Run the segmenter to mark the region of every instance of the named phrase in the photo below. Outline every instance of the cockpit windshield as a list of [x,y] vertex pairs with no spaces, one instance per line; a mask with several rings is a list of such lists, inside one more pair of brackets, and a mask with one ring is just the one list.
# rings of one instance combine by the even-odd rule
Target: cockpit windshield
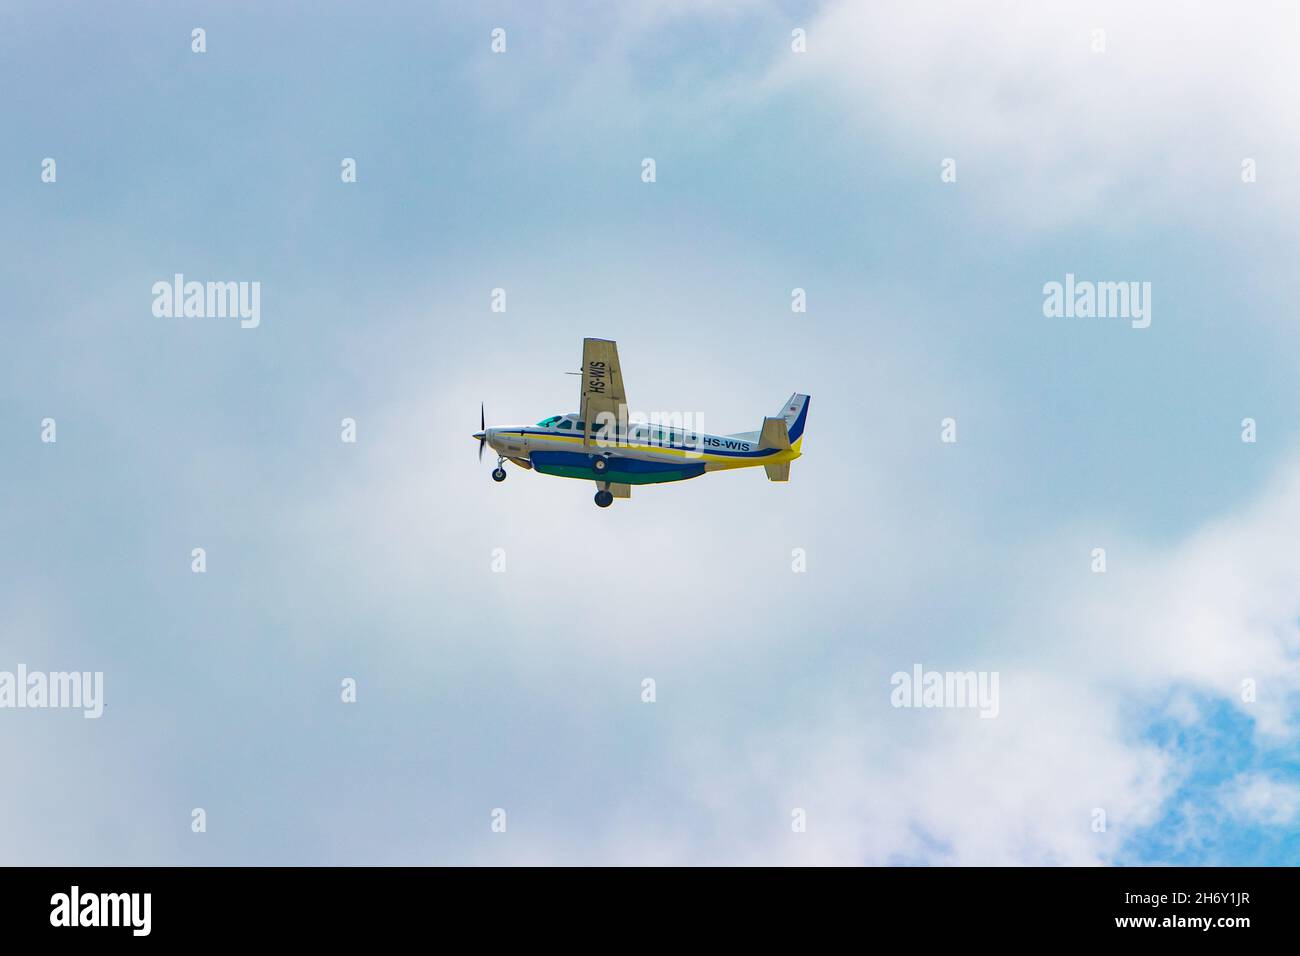
[[537,423],[537,427],[553,427],[565,416],[559,415],[554,415],[542,420]]

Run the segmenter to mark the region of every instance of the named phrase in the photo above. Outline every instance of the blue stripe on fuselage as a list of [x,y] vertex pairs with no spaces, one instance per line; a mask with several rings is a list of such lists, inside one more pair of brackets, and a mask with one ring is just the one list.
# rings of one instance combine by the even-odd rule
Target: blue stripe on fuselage
[[[647,441],[637,441],[630,443],[641,448],[648,448],[652,450],[657,447],[700,452],[704,454],[721,455],[736,457],[762,457],[776,453],[782,449],[772,448],[740,451],[729,448],[704,444],[701,435],[701,444],[691,445],[679,441],[661,442],[656,445]],[[570,433],[554,430],[526,429],[518,430],[511,429],[509,433],[548,438],[573,438],[580,437],[580,433]],[[624,446],[615,444],[604,447],[594,444],[590,448],[615,453]],[[723,442],[736,442],[740,440],[724,436],[707,436]]]

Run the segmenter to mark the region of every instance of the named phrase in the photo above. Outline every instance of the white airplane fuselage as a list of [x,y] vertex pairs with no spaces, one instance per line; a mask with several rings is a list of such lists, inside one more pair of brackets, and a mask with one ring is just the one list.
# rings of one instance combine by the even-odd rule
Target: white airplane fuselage
[[632,484],[658,483],[695,477],[706,472],[770,465],[793,461],[801,456],[801,443],[808,401],[806,396],[793,396],[788,448],[763,448],[758,433],[715,435],[651,424],[634,424],[600,433],[587,442],[576,414],[553,417],[535,425],[487,428],[486,442],[499,456],[546,474]]

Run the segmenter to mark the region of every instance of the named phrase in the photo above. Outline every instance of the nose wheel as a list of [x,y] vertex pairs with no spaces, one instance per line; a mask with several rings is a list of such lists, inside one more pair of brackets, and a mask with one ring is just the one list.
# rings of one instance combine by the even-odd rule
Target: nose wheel
[[499,456],[496,468],[491,472],[491,476],[494,481],[499,483],[504,481],[506,478],[506,473],[503,467],[504,458]]
[[614,499],[612,493],[606,490],[600,490],[595,494],[594,501],[597,506],[603,508],[608,508],[612,503]]

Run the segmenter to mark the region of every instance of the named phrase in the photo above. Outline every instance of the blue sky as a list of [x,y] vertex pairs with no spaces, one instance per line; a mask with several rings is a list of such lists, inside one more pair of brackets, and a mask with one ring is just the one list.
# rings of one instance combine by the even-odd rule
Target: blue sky
[[[1296,337],[1297,143],[1294,11],[1262,3],[1226,19],[1214,5],[976,5],[939,17],[925,4],[679,2],[667,4],[142,4],[102,11],[11,2],[0,10],[0,79],[9,92],[0,160],[1,428],[6,492],[0,512],[0,668],[103,670],[106,715],[0,710],[0,755],[25,778],[0,799],[5,818],[25,824],[0,850],[11,863],[1293,863],[1300,803],[1294,707],[1300,687]],[[785,486],[748,471],[647,490],[598,512],[587,485],[517,471],[497,487],[469,441],[483,400],[491,423],[518,424],[576,408],[573,369],[584,334],[617,339],[633,405],[700,413],[709,431],[750,431],[796,389],[813,395],[805,452]],[[1000,716],[891,709],[889,675],[914,665],[1000,672]],[[151,285],[180,272],[193,279],[261,282],[262,324],[153,317]],[[1043,317],[1042,287],[1065,277],[1152,283],[1152,324]],[[357,419],[358,442],[339,442],[341,418]],[[190,573],[191,548],[207,549],[208,572]],[[939,442],[943,418],[958,420],[958,443]],[[357,679],[357,704],[339,701],[342,678]],[[807,289],[808,313],[790,312],[792,288]],[[357,159],[358,182],[340,182],[342,158]],[[58,443],[39,441],[44,417],[57,419]],[[490,52],[492,28],[507,29],[507,53]],[[190,832],[192,808],[207,810],[208,832]],[[1107,548],[1107,574],[1090,571],[1094,547]],[[190,52],[192,28],[207,30],[207,53]],[[807,809],[807,833],[789,831],[794,807]],[[508,810],[507,833],[489,830],[495,807]],[[792,549],[806,550],[808,573],[791,573]],[[508,290],[504,315],[488,308],[495,287]],[[657,182],[640,181],[642,158],[656,159]]]

